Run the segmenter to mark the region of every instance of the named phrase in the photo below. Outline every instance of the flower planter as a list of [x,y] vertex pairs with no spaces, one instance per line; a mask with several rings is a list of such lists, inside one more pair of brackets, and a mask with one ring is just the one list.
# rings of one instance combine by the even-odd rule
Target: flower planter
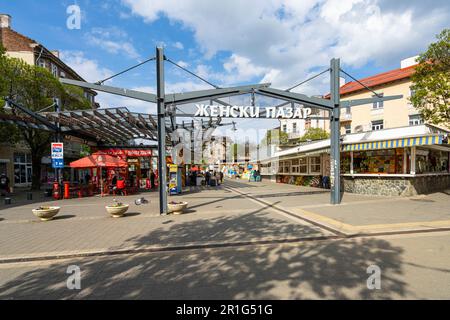
[[168,208],[170,213],[171,212],[174,214],[182,214],[187,207],[188,203],[189,202],[181,202],[177,203],[168,203]]
[[124,204],[120,206],[105,206],[105,207],[107,211],[112,217],[116,218],[121,217],[125,214],[129,207],[129,205],[128,204]]
[[52,220],[55,215],[59,213],[60,207],[40,207],[40,208],[32,210],[33,214],[41,220],[44,221]]

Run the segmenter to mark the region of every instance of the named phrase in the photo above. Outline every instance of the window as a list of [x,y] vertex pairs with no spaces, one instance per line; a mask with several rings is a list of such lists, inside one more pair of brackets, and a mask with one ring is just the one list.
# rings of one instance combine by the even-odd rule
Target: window
[[290,161],[285,161],[283,167],[283,172],[286,173],[290,173]]
[[279,164],[279,173],[283,173],[285,174],[290,173],[290,161],[280,161]]
[[297,124],[298,123],[294,122],[292,127],[293,133],[297,133]]
[[420,174],[423,173],[449,172],[449,153],[444,151],[440,151],[423,148],[417,148],[416,155],[416,173]]
[[41,59],[37,60],[37,65],[41,67],[46,68],[46,64],[45,60]]
[[372,121],[372,131],[382,130],[384,127],[384,125],[383,120],[379,120],[377,121]]
[[307,130],[307,129],[311,128],[311,118],[307,118],[306,120],[305,118],[305,130]]
[[399,148],[395,149],[377,150],[371,151],[353,152],[353,167],[354,173],[381,173],[398,174],[403,173],[403,156],[404,148]]
[[287,131],[287,125],[285,124],[283,124],[282,129],[282,131],[286,133]]
[[30,184],[32,180],[32,175],[31,156],[30,154],[20,153],[14,153],[14,184],[17,185]]
[[310,157],[310,173],[320,173],[321,169],[321,158],[319,157]]
[[291,171],[294,175],[295,174],[299,173],[299,161],[298,159],[294,159],[293,161],[292,159],[291,166]]
[[54,64],[52,62],[51,66],[51,70],[52,74],[56,77],[58,77],[58,67]]
[[299,158],[299,173],[301,173],[306,174],[307,172],[307,158]]
[[346,107],[346,114],[349,115],[351,114],[351,107]]
[[[378,101],[380,102],[374,102],[373,105],[373,109],[383,109],[384,105],[383,106],[383,101]],[[382,93],[380,94],[378,95],[382,97],[385,95]],[[372,98],[376,98],[378,96],[374,95],[373,94]]]
[[350,134],[351,132],[351,126],[352,125],[348,124],[344,126],[345,130],[345,134]]
[[415,94],[415,89],[414,91],[411,87],[410,90],[410,97],[413,97]]
[[422,118],[419,114],[415,114],[417,115],[410,115],[409,118],[409,125],[412,126],[423,124],[424,122]]

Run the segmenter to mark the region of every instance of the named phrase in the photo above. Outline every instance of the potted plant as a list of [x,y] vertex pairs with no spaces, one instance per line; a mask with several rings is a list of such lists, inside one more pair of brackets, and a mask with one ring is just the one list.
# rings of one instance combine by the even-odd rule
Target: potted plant
[[124,215],[127,210],[128,210],[129,206],[128,204],[124,204],[120,202],[117,202],[115,198],[114,200],[114,204],[106,206],[105,207],[108,213],[112,215],[112,217],[116,218],[121,217]]
[[59,213],[60,207],[52,206],[40,206],[37,208],[32,210],[33,214],[37,217],[44,221],[52,220],[55,215]]
[[181,201],[181,202],[172,201],[168,203],[168,210],[174,214],[182,214],[187,207],[188,203],[188,202]]

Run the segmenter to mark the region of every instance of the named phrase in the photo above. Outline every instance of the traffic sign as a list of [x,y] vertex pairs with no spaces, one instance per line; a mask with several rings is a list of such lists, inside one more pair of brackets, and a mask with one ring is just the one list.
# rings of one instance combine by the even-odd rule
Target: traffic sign
[[51,158],[54,159],[62,159],[64,158],[64,154],[63,149],[64,151],[63,143],[51,143]]
[[62,159],[52,159],[52,168],[56,169],[63,168],[64,168],[64,160]]

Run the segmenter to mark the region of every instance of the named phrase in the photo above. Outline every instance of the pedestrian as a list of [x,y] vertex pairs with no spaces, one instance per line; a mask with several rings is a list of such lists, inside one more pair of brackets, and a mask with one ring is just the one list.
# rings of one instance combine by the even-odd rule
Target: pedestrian
[[85,184],[88,185],[89,185],[91,179],[91,175],[90,177],[89,173],[86,173],[85,178]]
[[211,174],[210,171],[206,171],[205,176],[205,182],[206,186],[209,186]]
[[151,188],[152,190],[155,186],[155,174],[152,168],[150,171],[150,180]]
[[224,174],[221,170],[219,174],[220,178],[220,183],[223,184],[223,182]]
[[9,187],[9,183],[10,183],[9,179],[4,172],[0,176],[0,192],[2,196],[4,196],[8,194],[10,190]]

